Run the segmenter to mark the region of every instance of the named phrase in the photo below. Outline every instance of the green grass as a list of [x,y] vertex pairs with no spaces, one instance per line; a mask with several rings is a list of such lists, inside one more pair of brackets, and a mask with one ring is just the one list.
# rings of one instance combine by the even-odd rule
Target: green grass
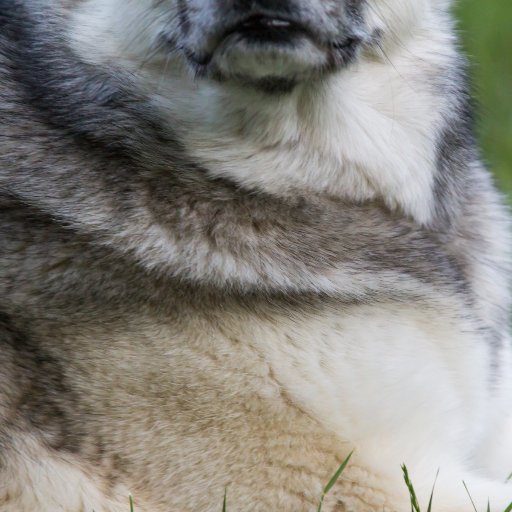
[[[411,512],[422,512],[420,505],[419,505],[414,486],[409,475],[407,467],[403,464],[402,469],[405,483],[409,492],[411,503]],[[435,512],[433,505],[435,486],[439,472],[438,470],[433,487],[426,512]],[[483,511],[478,511],[468,487],[464,481],[462,483],[468,495],[468,505],[471,504],[474,512],[485,512]],[[512,512],[512,501],[504,511],[505,512]],[[491,512],[491,505],[488,501],[486,512]]]
[[[411,512],[421,512],[421,510],[415,491],[414,487],[411,480],[409,476],[408,470],[406,465],[404,464],[402,468],[405,483],[409,492],[411,503]],[[435,487],[439,473],[439,470],[438,470],[433,486],[428,505],[427,512],[432,512],[433,502]]]
[[[331,478],[325,487],[320,498],[317,512],[322,512],[323,503],[325,498],[329,493],[337,482],[345,470],[354,452],[351,452],[346,458]],[[422,512],[407,466],[404,464],[402,467],[404,481],[409,493],[411,506],[411,512]],[[434,512],[433,503],[436,483],[439,475],[439,469],[435,478],[426,512]],[[475,512],[483,512],[485,511],[478,511],[466,483],[462,482],[468,494],[468,505],[470,502]],[[227,488],[224,493],[222,512],[227,512]],[[129,498],[130,512],[134,512],[134,502],[131,496]],[[503,512],[512,512],[512,503]],[[488,502],[486,512],[491,512],[491,506]]]
[[321,512],[323,504],[325,497],[336,483],[339,479],[341,475],[344,471],[350,460],[354,452],[351,452],[343,462],[340,466],[336,472],[332,477],[324,489],[322,494],[320,500],[317,512]]
[[499,184],[512,200],[512,61],[511,57],[512,47],[512,31],[510,27],[512,20],[512,0],[459,0],[456,9],[456,13],[460,21],[459,27],[465,49],[472,63],[472,72],[475,96],[480,104],[478,128],[485,158],[496,175]]

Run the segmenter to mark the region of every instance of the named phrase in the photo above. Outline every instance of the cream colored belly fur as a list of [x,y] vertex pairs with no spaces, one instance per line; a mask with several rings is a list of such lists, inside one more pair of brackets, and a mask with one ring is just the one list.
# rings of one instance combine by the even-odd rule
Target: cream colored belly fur
[[[128,494],[135,496],[136,512],[220,511],[226,488],[229,512],[315,511],[324,484],[351,450],[356,450],[351,464],[324,504],[324,511],[373,512],[410,510],[399,466],[406,462],[424,504],[439,467],[435,512],[463,512],[471,509],[461,481],[465,479],[480,507],[485,508],[488,499],[501,512],[512,498],[512,487],[491,483],[469,470],[470,462],[462,459],[470,446],[476,455],[493,450],[486,440],[496,433],[481,431],[482,418],[500,414],[499,391],[493,404],[486,397],[489,376],[481,373],[488,355],[485,343],[466,330],[471,328],[446,317],[442,311],[395,304],[372,306],[323,307],[312,313],[283,311],[282,315],[226,311],[221,315],[183,315],[174,327],[146,315],[111,326],[109,335],[88,332],[86,343],[78,334],[66,333],[70,368],[85,410],[95,410],[90,419],[98,438],[85,440],[82,456],[53,454],[35,437],[20,437],[0,478],[0,512],[128,512]],[[105,449],[101,456],[86,451],[100,440]]]

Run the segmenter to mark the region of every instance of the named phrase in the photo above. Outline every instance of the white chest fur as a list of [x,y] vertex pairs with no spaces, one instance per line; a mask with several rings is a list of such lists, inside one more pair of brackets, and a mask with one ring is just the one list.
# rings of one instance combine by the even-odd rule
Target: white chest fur
[[[435,446],[440,453],[453,454],[462,448],[465,453],[478,443],[484,434],[491,405],[488,398],[488,345],[471,331],[472,326],[456,319],[452,313],[426,309],[423,305],[390,304],[336,307],[329,305],[316,310],[287,311],[282,314],[252,315],[242,312],[227,312],[213,320],[196,313],[174,326],[159,321],[147,319],[132,321],[109,334],[108,347],[99,337],[97,342],[88,341],[83,350],[91,350],[92,357],[97,357],[97,343],[102,346],[102,358],[93,368],[104,375],[112,365],[118,367],[114,374],[121,375],[129,368],[128,382],[142,393],[191,401],[207,395],[223,396],[224,405],[241,397],[257,397],[270,408],[286,398],[342,441],[358,446],[377,446],[397,440],[397,464],[418,455],[418,445],[408,445],[409,432],[425,449],[425,457]],[[198,410],[211,407],[200,400]],[[92,375],[87,378],[102,383],[98,375]],[[216,414],[212,409],[198,414]]]

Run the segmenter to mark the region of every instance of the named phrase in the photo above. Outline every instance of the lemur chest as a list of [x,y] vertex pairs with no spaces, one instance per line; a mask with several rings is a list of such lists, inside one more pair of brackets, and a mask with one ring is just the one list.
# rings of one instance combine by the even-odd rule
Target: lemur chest
[[213,315],[190,311],[181,315],[179,321],[168,323],[165,318],[135,317],[96,335],[74,341],[71,357],[79,375],[91,382],[95,403],[115,400],[119,403],[129,402],[129,396],[143,397],[166,422],[185,412],[197,417],[214,417],[219,403],[238,410],[240,404],[257,403],[266,408],[279,407],[283,400],[292,403],[306,414],[315,418],[327,429],[351,440],[371,438],[375,432],[391,432],[401,420],[411,428],[411,421],[431,436],[433,431],[425,428],[436,414],[443,414],[453,430],[435,420],[432,427],[456,432],[461,428],[479,428],[477,419],[484,409],[488,377],[482,360],[488,358],[487,349],[478,336],[455,322],[450,312],[421,310],[423,308],[390,303],[336,307],[290,309],[267,314],[229,310]]

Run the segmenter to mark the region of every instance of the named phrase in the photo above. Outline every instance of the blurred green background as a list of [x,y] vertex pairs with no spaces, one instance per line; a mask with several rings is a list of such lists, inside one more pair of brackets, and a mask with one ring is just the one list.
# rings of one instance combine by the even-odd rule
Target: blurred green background
[[455,10],[460,21],[459,26],[463,44],[472,64],[473,91],[479,103],[478,126],[484,152],[484,157],[491,168],[496,174],[498,183],[508,194],[512,203],[512,0],[458,0]]

